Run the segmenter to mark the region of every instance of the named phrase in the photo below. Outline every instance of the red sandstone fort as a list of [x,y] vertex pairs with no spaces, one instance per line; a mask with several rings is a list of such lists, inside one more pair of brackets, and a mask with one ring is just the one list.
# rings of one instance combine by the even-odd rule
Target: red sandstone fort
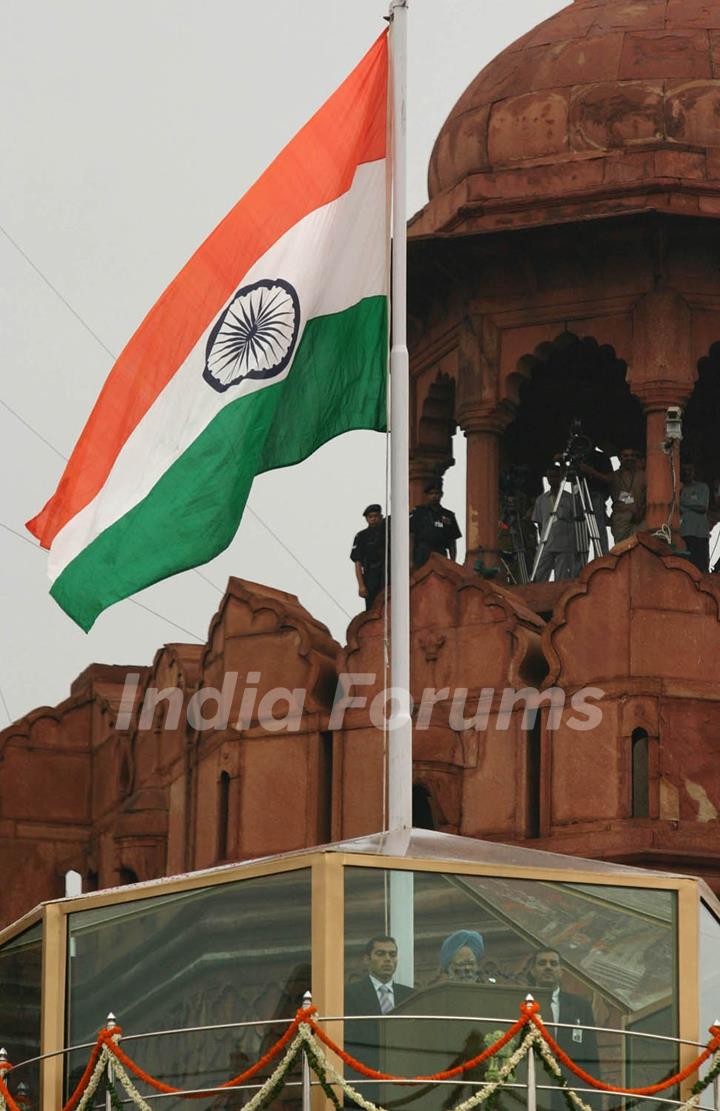
[[[477,76],[452,110],[436,141],[429,168],[429,202],[409,225],[412,498],[452,464],[452,435],[460,427],[467,438],[467,561],[462,567],[434,555],[412,581],[413,690],[467,688],[469,705],[488,687],[498,691],[486,730],[452,728],[449,699],[436,703],[430,728],[416,733],[414,751],[415,824],[453,833],[702,875],[720,891],[720,576],[703,575],[654,532],[672,519],[672,474],[664,444],[667,407],[684,407],[683,446],[708,482],[720,477],[720,5],[714,0],[577,0],[502,52]],[[3,924],[64,890],[64,873],[76,869],[88,890],[351,837],[383,828],[383,737],[364,710],[350,710],[341,729],[329,728],[337,674],[373,672],[382,688],[384,615],[380,606],[353,619],[342,646],[293,597],[277,589],[232,578],[203,645],[166,644],[147,668],[95,664],[78,677],[62,704],[35,710],[0,733],[0,859],[4,889]],[[630,441],[647,450],[648,530],[587,565],[576,581],[511,587],[475,572],[475,562],[497,563],[500,469],[524,463],[535,476],[564,442],[573,416],[610,455]],[[202,731],[167,721],[164,701],[147,727],[118,728],[119,702],[128,671],[141,673],[138,703],[146,687],[180,687],[185,704],[201,687],[220,687],[228,670],[241,676],[229,720],[236,721],[246,673],[261,672],[260,693],[279,686],[309,691],[297,732],[270,732],[259,724]],[[533,730],[524,730],[522,706],[498,729],[499,696],[507,686],[561,687],[568,697],[589,685],[603,689],[602,722],[590,732],[572,731],[569,704],[555,730],[544,707]]]

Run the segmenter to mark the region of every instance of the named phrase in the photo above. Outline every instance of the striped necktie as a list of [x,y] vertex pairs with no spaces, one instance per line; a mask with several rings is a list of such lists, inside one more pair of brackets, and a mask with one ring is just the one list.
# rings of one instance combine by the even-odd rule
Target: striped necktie
[[388,1014],[393,1009],[393,1005],[391,988],[385,984],[381,984],[378,990],[380,1008],[382,1014]]

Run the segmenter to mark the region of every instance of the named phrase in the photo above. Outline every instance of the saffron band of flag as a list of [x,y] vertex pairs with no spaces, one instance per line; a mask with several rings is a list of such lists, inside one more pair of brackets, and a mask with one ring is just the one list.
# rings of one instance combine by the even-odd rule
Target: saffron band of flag
[[167,576],[207,561],[227,546],[235,535],[255,474],[299,462],[333,437],[351,429],[386,429],[387,307],[389,260],[387,154],[387,33],[383,33],[354,71],[277,158],[203,244],[154,306],[115,364],[51,500],[28,527],[50,551],[51,594],[86,631],[105,607]]

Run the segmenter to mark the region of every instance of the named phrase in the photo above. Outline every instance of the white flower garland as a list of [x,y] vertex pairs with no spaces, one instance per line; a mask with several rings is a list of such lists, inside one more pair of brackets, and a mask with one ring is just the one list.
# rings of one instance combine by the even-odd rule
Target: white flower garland
[[[309,1065],[323,1084],[338,1087],[365,1111],[386,1111],[382,1107],[367,1099],[359,1092],[331,1065],[323,1045],[307,1023],[300,1022],[297,1033],[273,1072],[244,1107],[242,1111],[257,1111],[283,1081],[300,1050],[313,1057]],[[492,1080],[483,1084],[468,1098],[455,1106],[452,1111],[472,1111],[487,1101],[494,1092],[510,1078],[520,1063],[535,1046],[554,1077],[560,1082],[559,1088],[567,1094],[577,1111],[596,1111],[579,1094],[564,1081],[561,1066],[537,1028],[533,1026],[526,1033],[516,1050],[505,1061]],[[86,1111],[108,1064],[112,1065],[115,1076],[139,1111],[155,1111],[139,1091],[129,1073],[107,1045],[103,1045],[92,1073],[75,1111]],[[697,1111],[703,1095],[699,1091],[677,1107],[675,1111]],[[7,1102],[0,1092],[0,1111],[7,1111]],[[713,1065],[720,1061],[720,1050],[712,1056]]]
[[560,1080],[559,1089],[564,1089],[574,1105],[580,1111],[595,1111],[588,1103],[584,1101],[576,1091],[570,1087],[562,1084],[563,1079],[562,1071],[558,1062],[539,1031],[535,1027],[534,1031],[536,1044],[537,1044],[541,1055],[553,1074]]
[[[386,1111],[382,1107],[368,1100],[331,1066],[320,1043],[306,1024],[301,1024],[300,1029],[303,1039],[310,1048],[323,1071],[314,1070],[325,1083],[339,1085],[344,1092],[365,1111]],[[531,1032],[523,1040],[518,1048],[505,1062],[494,1080],[483,1085],[471,1096],[456,1107],[453,1111],[469,1111],[483,1103],[503,1084],[526,1055],[535,1037]]]
[[[288,1047],[285,1054],[274,1071],[252,1098],[243,1106],[243,1111],[255,1111],[262,1103],[267,1094],[283,1080],[304,1040],[300,1032],[293,1040]],[[149,1103],[144,1099],[126,1070],[118,1060],[114,1057],[113,1066],[117,1077],[129,1097],[141,1111],[153,1111]],[[234,1091],[239,1089],[228,1087],[225,1091]],[[80,1111],[79,1107],[75,1110]]]
[[[561,1081],[560,1090],[564,1090],[578,1111],[595,1111],[573,1088],[566,1084],[562,1084],[562,1071],[558,1062],[539,1031],[535,1028],[533,1032],[541,1055],[554,1075]],[[700,1104],[702,1093],[696,1093],[676,1107],[675,1111],[694,1111]],[[713,1057],[713,1063],[717,1058],[717,1052]],[[602,1093],[602,1088],[597,1091]],[[459,1111],[458,1107],[453,1111]]]
[[151,1111],[153,1110],[138,1090],[130,1076],[122,1064],[116,1058],[114,1061],[114,1068],[115,1076],[125,1090],[127,1094],[135,1104],[142,1111]]
[[111,1058],[111,1054],[107,1046],[103,1045],[94,1069],[78,1103],[74,1111],[85,1111],[93,1096],[99,1084],[108,1062]]
[[300,1031],[290,1044],[286,1053],[274,1071],[262,1087],[255,1094],[248,1103],[244,1105],[243,1111],[254,1111],[261,1105],[266,1094],[270,1091],[282,1080],[292,1064],[298,1051],[302,1046],[304,1040]]
[[486,1085],[456,1107],[453,1111],[468,1111],[486,1101],[507,1079],[514,1071],[530,1050],[534,1039],[532,1030],[523,1039],[514,1053],[508,1057],[505,1063],[498,1072],[496,1078],[490,1083]]

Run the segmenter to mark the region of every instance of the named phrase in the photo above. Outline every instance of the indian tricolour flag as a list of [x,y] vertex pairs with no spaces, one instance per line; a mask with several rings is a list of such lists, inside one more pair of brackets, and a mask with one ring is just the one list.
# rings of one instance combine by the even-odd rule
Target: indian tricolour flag
[[332,438],[351,429],[386,429],[388,252],[387,111],[388,57],[385,32],[346,80],[281,153],[206,240],[158,300],[116,362],[74,450],[54,496],[28,527],[50,552],[51,595],[85,631],[106,607],[165,577],[207,561],[226,548],[236,533],[255,475],[301,461]]

